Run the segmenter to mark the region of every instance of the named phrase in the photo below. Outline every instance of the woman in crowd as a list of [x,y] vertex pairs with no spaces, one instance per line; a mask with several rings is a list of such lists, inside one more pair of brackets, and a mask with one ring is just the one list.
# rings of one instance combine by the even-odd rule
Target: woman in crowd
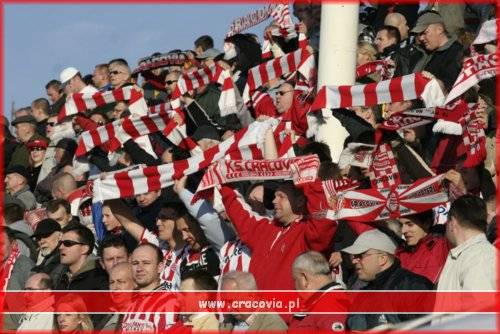
[[92,331],[93,329],[92,321],[87,313],[87,308],[82,298],[74,294],[68,294],[60,299],[56,307],[56,314],[54,328],[57,332],[74,333]]

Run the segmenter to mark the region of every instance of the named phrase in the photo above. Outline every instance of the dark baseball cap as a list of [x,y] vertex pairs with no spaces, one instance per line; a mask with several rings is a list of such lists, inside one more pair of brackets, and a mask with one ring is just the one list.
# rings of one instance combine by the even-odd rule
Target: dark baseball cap
[[38,224],[32,236],[33,238],[42,237],[46,237],[57,231],[61,231],[61,227],[59,223],[58,222],[52,219],[49,218],[41,220]]
[[16,173],[22,176],[27,179],[29,179],[29,173],[26,167],[25,167],[21,165],[13,165],[6,169],[5,174],[6,175],[14,173]]
[[28,123],[37,124],[37,122],[35,118],[31,115],[26,115],[15,118],[12,122],[11,125],[14,126],[21,123]]
[[440,23],[444,25],[444,21],[440,14],[436,12],[429,12],[422,14],[418,19],[415,26],[410,32],[419,34],[425,31],[430,24]]

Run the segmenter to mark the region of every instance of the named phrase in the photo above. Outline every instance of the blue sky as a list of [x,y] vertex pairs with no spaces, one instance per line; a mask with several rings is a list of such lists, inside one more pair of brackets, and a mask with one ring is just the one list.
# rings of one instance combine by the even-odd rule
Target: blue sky
[[[232,20],[264,6],[264,4],[239,4],[235,5],[225,4],[182,4],[118,5],[61,5],[57,4],[37,5],[4,5],[4,98],[3,109],[6,116],[10,118],[11,102],[14,101],[16,108],[29,105],[34,98],[46,97],[44,86],[50,79],[59,78],[60,71],[68,66],[74,66],[84,74],[92,73],[95,64],[102,63],[117,57],[125,58],[133,67],[139,58],[149,55],[156,51],[165,52],[177,48],[184,49],[193,48],[193,41],[200,35],[209,34],[214,38],[216,47],[222,49],[223,38]],[[261,37],[265,22],[249,31],[256,33]]]

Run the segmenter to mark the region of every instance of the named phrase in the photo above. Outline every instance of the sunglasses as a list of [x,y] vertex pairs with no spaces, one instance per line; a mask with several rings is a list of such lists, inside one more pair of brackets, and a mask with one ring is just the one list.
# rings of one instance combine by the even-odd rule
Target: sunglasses
[[56,122],[47,122],[47,126],[51,126],[52,127],[56,125]]
[[293,92],[292,90],[288,91],[278,91],[276,94],[280,96],[282,96],[286,94],[286,93]]
[[77,245],[85,245],[87,244],[71,240],[62,240],[61,243],[64,247],[71,247]]
[[117,75],[124,72],[119,71],[110,71],[109,74],[112,75]]
[[29,151],[45,151],[46,149],[47,148],[39,147],[33,147],[29,149],[31,150]]
[[169,85],[173,84],[174,83],[179,81],[177,80],[167,80],[165,83]]

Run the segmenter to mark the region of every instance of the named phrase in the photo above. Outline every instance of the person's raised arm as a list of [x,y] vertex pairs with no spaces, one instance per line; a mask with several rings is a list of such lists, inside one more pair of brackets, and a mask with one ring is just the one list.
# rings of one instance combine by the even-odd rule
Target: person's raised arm
[[189,213],[198,220],[203,231],[208,240],[217,251],[228,241],[235,239],[235,234],[228,224],[221,220],[220,217],[209,202],[201,199],[192,204],[191,203],[194,196],[190,191],[185,188],[187,177],[186,175],[180,179],[175,181],[174,190],[177,194],[188,210]]

